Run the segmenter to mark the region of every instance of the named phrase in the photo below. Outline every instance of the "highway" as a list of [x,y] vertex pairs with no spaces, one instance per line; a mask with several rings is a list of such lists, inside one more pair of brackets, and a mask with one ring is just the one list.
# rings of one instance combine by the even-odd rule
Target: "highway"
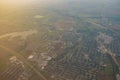
[[1,48],[7,51],[11,54],[15,56],[20,59],[23,63],[31,68],[40,78],[40,79],[44,80],[48,80],[35,68],[34,69],[34,65],[33,67],[22,55],[19,55],[21,54],[17,52],[6,47],[2,45],[0,45],[0,49]]

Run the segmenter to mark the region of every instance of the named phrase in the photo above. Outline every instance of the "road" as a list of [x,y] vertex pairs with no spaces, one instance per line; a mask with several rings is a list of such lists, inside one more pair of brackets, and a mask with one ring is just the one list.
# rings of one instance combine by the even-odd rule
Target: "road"
[[48,80],[35,68],[34,69],[34,65],[33,67],[22,55],[19,55],[21,54],[17,52],[6,47],[2,45],[0,45],[0,49],[1,48],[7,51],[11,54],[15,56],[20,59],[23,63],[31,68],[40,78],[40,79],[44,80]]

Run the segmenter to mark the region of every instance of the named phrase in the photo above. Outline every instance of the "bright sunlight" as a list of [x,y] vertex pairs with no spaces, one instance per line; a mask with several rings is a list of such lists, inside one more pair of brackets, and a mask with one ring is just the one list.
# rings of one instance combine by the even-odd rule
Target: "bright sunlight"
[[29,4],[33,2],[34,1],[36,0],[1,0],[0,3],[4,4],[5,5],[9,5],[16,6],[14,5],[18,6],[26,4]]

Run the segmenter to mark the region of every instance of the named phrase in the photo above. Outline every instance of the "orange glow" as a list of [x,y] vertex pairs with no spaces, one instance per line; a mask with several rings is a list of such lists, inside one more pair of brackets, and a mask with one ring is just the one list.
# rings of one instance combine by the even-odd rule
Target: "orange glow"
[[4,4],[2,5],[6,5],[19,6],[20,5],[32,3],[32,2],[36,0],[1,0],[0,3]]

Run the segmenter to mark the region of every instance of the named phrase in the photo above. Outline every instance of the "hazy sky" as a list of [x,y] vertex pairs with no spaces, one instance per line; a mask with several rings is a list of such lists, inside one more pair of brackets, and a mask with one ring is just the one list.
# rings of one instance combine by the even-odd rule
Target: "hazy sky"
[[81,2],[88,3],[93,3],[91,4],[98,3],[104,3],[104,4],[108,3],[109,4],[117,2],[117,3],[120,2],[119,0],[0,0],[0,3],[5,4],[9,5],[7,4],[11,5],[23,5],[23,4],[27,5],[33,3],[41,3],[42,4],[46,3],[49,4],[47,3],[51,4],[49,3],[62,2],[67,2],[72,1],[77,2],[75,1],[79,2],[83,3]]

